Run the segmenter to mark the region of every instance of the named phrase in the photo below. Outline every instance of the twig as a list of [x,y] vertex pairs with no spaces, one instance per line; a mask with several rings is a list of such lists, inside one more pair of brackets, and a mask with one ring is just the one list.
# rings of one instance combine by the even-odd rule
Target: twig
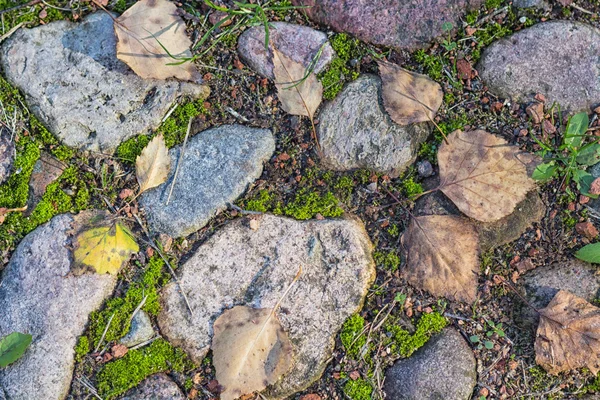
[[234,110],[230,107],[228,107],[227,106],[226,111],[236,118],[244,122],[249,122],[249,120]]
[[2,10],[0,10],[0,15],[22,8],[32,6],[40,3],[42,1],[40,0],[32,0],[27,3],[19,5],[9,8]]
[[5,34],[1,36],[0,37],[0,43],[1,43],[6,39],[8,38],[13,34],[25,24],[25,22],[22,22],[12,28]]
[[191,129],[192,122],[193,118],[190,117],[188,124],[186,133],[182,147],[179,156],[176,168],[169,193],[166,203],[167,206],[170,201],[176,181],[185,152],[185,150],[188,139]]
[[580,11],[581,12],[591,15],[595,15],[596,14],[588,10],[581,7],[574,3],[572,3],[571,6],[576,9]]
[[473,26],[474,27],[482,25],[483,23],[499,14],[500,14],[508,10],[509,8],[509,6],[505,6],[482,18],[476,22]]
[[87,381],[87,378],[83,377],[84,378],[76,377],[76,379],[80,384],[88,389],[92,395],[94,395],[97,399],[102,400],[103,400],[102,397],[100,397],[97,391],[92,385],[92,384]]
[[98,352],[99,349],[102,342],[103,342],[109,328],[111,324],[116,312],[113,312],[113,313],[110,318],[100,339],[94,351],[94,353]]
[[455,319],[471,322],[476,322],[472,319],[463,317],[453,314],[451,314],[446,312],[445,311],[444,316]]
[[132,314],[131,318],[130,316],[130,321],[132,321],[135,316],[145,304],[146,301],[148,296],[146,295],[142,300],[138,306],[136,308]]
[[175,110],[179,105],[179,103],[175,103],[175,104],[167,113],[163,118],[161,121],[161,122],[165,122]]
[[153,342],[154,341],[162,337],[159,335],[157,335],[157,336],[153,338],[141,343],[130,348],[129,350],[135,350]]

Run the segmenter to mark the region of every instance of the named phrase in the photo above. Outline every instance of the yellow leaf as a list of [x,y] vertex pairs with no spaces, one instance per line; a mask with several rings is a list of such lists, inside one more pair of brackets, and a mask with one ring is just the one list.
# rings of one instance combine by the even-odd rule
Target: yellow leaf
[[140,186],[140,193],[157,186],[166,181],[171,165],[171,160],[164,139],[162,135],[157,135],[143,150],[136,160],[136,173],[138,182]]

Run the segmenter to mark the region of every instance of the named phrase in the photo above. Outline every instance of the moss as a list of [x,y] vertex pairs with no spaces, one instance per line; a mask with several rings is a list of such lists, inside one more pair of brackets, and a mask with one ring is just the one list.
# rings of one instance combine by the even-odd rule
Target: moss
[[502,4],[504,0],[486,0],[485,3],[485,7],[488,9],[493,9],[497,8]]
[[[0,36],[1,36],[17,25],[23,22],[28,23],[28,26],[36,26],[40,24],[40,20],[39,15],[43,8],[41,4],[30,7],[25,7],[9,12],[4,13],[2,16],[2,24],[0,24]],[[67,14],[57,9],[50,7],[44,7],[47,14],[45,18],[43,18],[44,23],[48,23],[56,20],[65,19]],[[12,7],[23,4],[26,0],[0,0],[0,10],[5,10]],[[51,5],[64,7],[66,4],[59,4],[55,1],[50,0],[46,2]]]
[[382,251],[376,251],[373,253],[373,257],[376,264],[389,271],[394,272],[400,267],[401,259],[396,250],[393,250],[388,252]]
[[253,198],[249,200],[245,206],[246,210],[261,212],[266,212],[271,211],[278,208],[275,196],[265,189],[263,189]]
[[343,176],[338,179],[335,183],[333,187],[336,192],[341,199],[346,202],[350,201],[352,193],[355,187],[354,181],[351,177],[347,176]]
[[372,172],[366,169],[359,169],[361,170],[357,170],[353,173],[354,177],[359,183],[364,185],[369,183],[373,174]]
[[357,59],[361,58],[364,52],[360,43],[357,39],[351,38],[348,34],[340,33],[333,36],[330,41],[332,47],[336,54],[330,63],[326,71],[319,74],[318,77],[324,87],[323,94],[324,99],[330,100],[336,97],[342,89],[345,82],[351,80],[358,79],[359,73],[357,69],[349,66],[349,62],[353,59]]
[[398,354],[403,357],[408,357],[425,344],[433,334],[438,333],[447,325],[447,320],[440,314],[436,312],[428,314],[423,314],[419,320],[415,331],[413,334],[402,328],[393,322],[386,325],[386,329],[391,336],[391,341],[390,348],[393,352]]
[[398,237],[400,233],[400,230],[397,224],[392,224],[387,230],[388,234],[389,234],[393,237]]
[[293,200],[284,207],[283,212],[286,215],[299,220],[306,220],[315,217],[318,213],[324,217],[338,217],[342,215],[344,211],[338,205],[339,201],[330,191],[324,194],[305,188],[301,188],[296,194]]
[[192,367],[191,363],[187,358],[182,350],[174,347],[165,340],[160,338],[143,348],[129,351],[123,358],[107,363],[97,375],[97,387],[101,396],[106,399],[112,399],[138,384],[148,376],[159,372],[170,371],[170,370],[180,372]]
[[414,180],[414,177],[410,177],[405,179],[402,181],[402,188],[403,192],[407,198],[411,198],[417,195],[422,193],[423,191],[422,185]]
[[441,80],[443,76],[443,67],[444,65],[441,57],[427,54],[426,50],[419,50],[414,53],[414,57],[415,61],[423,66],[425,73],[435,80]]
[[437,150],[444,137],[458,129],[462,129],[467,125],[471,124],[472,120],[464,113],[459,113],[461,114],[454,115],[452,119],[438,123],[439,130],[435,128],[433,138],[421,145],[418,153],[419,157],[425,158],[435,165],[437,164]]
[[350,399],[355,400],[370,400],[373,391],[373,387],[366,380],[362,379],[355,380],[350,380],[345,384],[344,388],[344,392]]
[[77,362],[81,361],[86,354],[89,353],[90,349],[89,339],[85,336],[81,336],[79,339],[75,348],[75,352],[76,356],[75,358]]
[[479,15],[479,11],[475,10],[470,12],[465,16],[465,20],[468,25],[471,25],[475,23],[476,22]]
[[346,356],[350,358],[356,358],[360,355],[361,350],[366,343],[367,339],[363,332],[366,320],[358,314],[354,314],[345,321],[342,327],[340,335],[340,339],[346,351]]

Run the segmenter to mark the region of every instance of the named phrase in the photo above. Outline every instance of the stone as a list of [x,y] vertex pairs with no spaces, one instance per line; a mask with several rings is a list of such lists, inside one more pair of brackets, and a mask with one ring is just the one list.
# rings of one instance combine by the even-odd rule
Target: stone
[[69,235],[74,218],[67,213],[55,217],[26,236],[20,243],[3,272],[0,290],[0,338],[14,331],[31,334],[34,340],[21,359],[0,371],[0,386],[9,400],[28,400],[32,399],[61,400],[65,398],[70,388],[74,364],[74,349],[78,337],[84,332],[90,313],[98,309],[106,298],[112,294],[116,283],[116,276],[87,273],[77,276],[70,273],[72,244]]
[[381,78],[367,74],[348,84],[334,100],[325,104],[318,118],[317,132],[321,151],[321,160],[325,166],[333,170],[342,171],[365,168],[397,178],[415,159],[420,145],[430,134],[429,123],[424,123],[402,126],[394,123],[384,109],[381,100]]
[[20,29],[4,42],[0,50],[0,64],[8,81],[23,92],[31,111],[58,137],[67,145],[81,149],[111,153],[123,141],[136,135],[146,133],[158,127],[163,117],[180,96],[187,95],[196,99],[208,96],[208,87],[195,83],[186,83],[173,80],[145,80],[134,74],[129,67],[116,58],[116,39],[111,15],[101,11],[87,16],[80,22],[58,21],[30,29]]
[[186,398],[176,383],[163,373],[158,373],[147,378],[136,387],[127,392],[120,400],[184,400]]
[[225,125],[198,133],[188,141],[170,201],[166,204],[182,146],[177,146],[169,151],[172,167],[168,178],[165,183],[142,194],[140,200],[152,231],[166,234],[174,238],[188,235],[200,229],[215,215],[244,192],[249,184],[261,176],[264,162],[271,157],[275,149],[274,137],[269,130],[245,127],[240,125]]
[[542,0],[513,0],[513,6],[519,8],[536,8],[544,10],[551,10],[551,7],[546,1]]
[[526,113],[531,119],[534,124],[538,124],[541,123],[544,118],[544,104],[539,102],[535,102],[531,104],[526,108]]
[[592,239],[598,236],[598,231],[597,229],[592,222],[588,221],[583,221],[585,222],[577,223],[575,226],[576,232],[581,235],[589,239]]
[[387,371],[383,389],[388,399],[403,400],[431,400],[442,399],[465,400],[471,399],[476,382],[476,361],[469,345],[457,330],[453,328],[448,328],[432,338],[425,345],[409,358],[398,361]]
[[299,6],[308,6],[302,12],[307,14],[315,22],[332,27],[336,31],[349,33],[364,41],[401,50],[413,50],[429,47],[433,39],[445,33],[443,27],[444,23],[451,23],[454,28],[461,26],[461,19],[469,10],[478,9],[484,0],[369,0],[292,0],[293,4]]
[[417,171],[420,177],[425,178],[432,176],[434,174],[434,170],[432,164],[428,160],[424,160],[417,163]]
[[307,387],[321,376],[332,353],[337,332],[348,317],[360,310],[367,292],[375,277],[374,263],[371,256],[372,246],[361,221],[351,219],[311,220],[306,222],[265,214],[258,217],[258,230],[251,229],[247,218],[234,220],[214,234],[178,269],[182,291],[187,294],[194,316],[190,315],[177,285],[169,284],[163,288],[161,299],[163,307],[158,319],[161,332],[170,342],[186,351],[194,361],[200,362],[207,353],[211,344],[212,324],[224,310],[235,305],[246,305],[258,308],[273,308],[293,280],[300,266],[303,272],[282,302],[277,314],[292,343],[295,366],[264,394],[269,398],[284,398]]
[[[318,73],[324,70],[333,58],[334,52],[325,33],[316,30],[309,27],[282,22],[270,22],[269,37],[270,45],[294,61],[299,63],[308,68],[321,49],[321,53],[314,64],[313,72]],[[269,79],[274,79],[272,55],[271,47],[268,53],[265,47],[265,28],[261,25],[249,28],[241,34],[238,40],[238,52],[243,61],[252,69],[260,75]]]
[[546,98],[546,104],[558,103],[562,109],[570,112],[587,111],[600,102],[600,63],[597,58],[600,48],[600,30],[587,24],[569,21],[550,21],[535,25],[495,42],[486,49],[477,68],[480,76],[491,92],[502,97],[525,103],[533,100],[538,92]]
[[13,167],[14,160],[16,155],[16,151],[14,141],[13,133],[8,129],[4,127],[0,123],[0,184],[5,182],[9,177],[12,171]]
[[149,340],[153,338],[155,334],[150,318],[146,312],[140,309],[135,315],[131,322],[129,332],[120,341],[121,344],[128,347],[132,347]]
[[27,202],[27,208],[25,215],[30,215],[41,200],[46,191],[47,186],[56,180],[62,174],[66,167],[66,164],[58,160],[46,152],[42,152],[39,159],[35,163],[30,177],[29,186],[29,194]]

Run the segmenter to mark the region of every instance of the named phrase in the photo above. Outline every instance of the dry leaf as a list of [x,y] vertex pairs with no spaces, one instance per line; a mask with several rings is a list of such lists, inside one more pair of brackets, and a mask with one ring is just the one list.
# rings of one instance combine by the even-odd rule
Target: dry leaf
[[199,81],[200,75],[192,61],[177,65],[167,65],[180,62],[169,56],[169,52],[173,56],[179,58],[191,57],[190,45],[192,44],[186,33],[185,23],[177,13],[177,8],[175,4],[166,0],[140,0],[122,14],[114,25],[116,35],[118,39],[117,46],[117,57],[124,62],[139,76],[145,79],[160,79],[175,78],[186,81]]
[[214,334],[212,342],[213,361],[216,371],[216,377],[223,390],[220,396],[221,400],[233,400],[243,395],[262,390],[279,379],[291,367],[292,359],[292,347],[287,335],[280,324],[272,309],[256,309],[244,306],[237,306],[224,312],[214,323]]
[[569,292],[561,290],[554,297],[547,307],[539,311],[540,317],[535,345],[536,363],[543,367],[546,371],[552,374],[557,374],[561,372],[586,367],[595,375],[600,369],[600,309]]
[[157,135],[142,151],[140,155],[136,159],[136,174],[140,189],[140,193],[157,186],[166,181],[171,165],[171,160],[164,139],[162,135]]
[[485,222],[490,222],[498,220],[510,214],[518,203],[524,199],[527,193],[534,187],[534,183],[528,176],[525,163],[519,158],[520,150],[515,146],[508,145],[504,139],[481,130],[466,132],[458,130],[448,136],[447,141],[442,144],[438,152],[438,160],[440,171],[440,189],[463,213],[472,218]]
[[404,125],[433,120],[435,114],[441,105],[443,98],[443,92],[440,85],[426,76],[405,70],[397,65],[383,61],[378,62],[380,76],[382,80],[382,95],[384,106],[393,121],[400,125]]
[[317,79],[315,75],[311,73],[305,78],[306,69],[303,65],[292,60],[277,50],[273,48],[273,55],[274,73],[279,100],[282,104],[282,108],[288,113],[294,115],[308,116],[312,120],[315,113],[321,102],[323,89],[322,85]]
[[443,215],[432,215],[412,218],[408,228],[402,238],[402,243],[407,252],[406,279],[414,286],[425,290],[434,295],[471,303],[475,300],[477,288],[477,276],[479,268],[478,251],[478,238],[475,228],[465,219],[460,217]]

